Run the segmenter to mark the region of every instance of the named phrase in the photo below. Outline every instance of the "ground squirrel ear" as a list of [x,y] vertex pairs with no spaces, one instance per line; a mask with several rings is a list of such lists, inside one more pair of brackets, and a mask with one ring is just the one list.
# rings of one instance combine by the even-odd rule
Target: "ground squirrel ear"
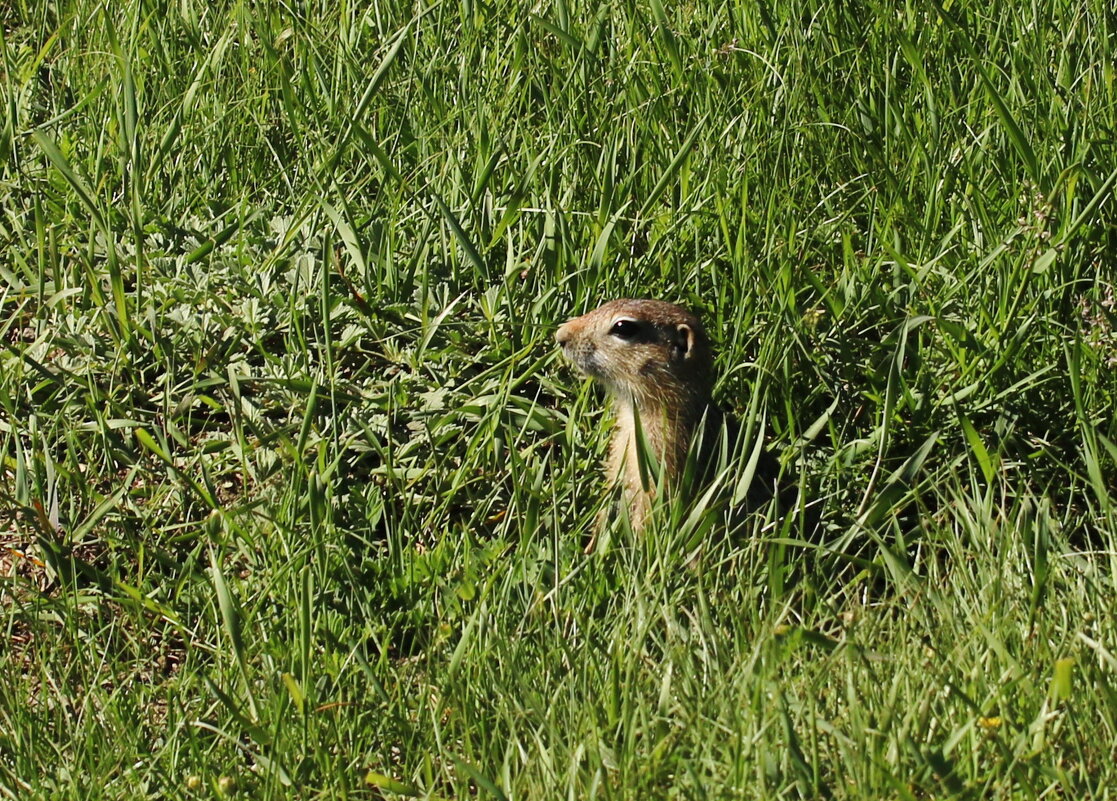
[[695,332],[692,327],[684,323],[681,323],[676,326],[675,333],[675,344],[676,350],[681,357],[688,358],[692,355],[695,344]]

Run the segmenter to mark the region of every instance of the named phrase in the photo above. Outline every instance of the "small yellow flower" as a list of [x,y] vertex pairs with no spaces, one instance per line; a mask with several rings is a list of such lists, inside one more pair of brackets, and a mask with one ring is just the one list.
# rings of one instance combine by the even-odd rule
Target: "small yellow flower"
[[220,777],[219,778],[217,783],[219,792],[223,796],[233,796],[238,790],[236,779],[233,777],[225,775]]

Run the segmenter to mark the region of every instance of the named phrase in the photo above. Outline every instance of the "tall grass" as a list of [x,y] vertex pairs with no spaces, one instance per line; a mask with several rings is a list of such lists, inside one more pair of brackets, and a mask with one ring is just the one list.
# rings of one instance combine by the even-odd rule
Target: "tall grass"
[[[767,4],[441,2],[405,4],[14,0],[4,7],[0,132],[0,444],[4,522],[0,562],[0,795],[13,798],[261,797],[587,798],[1111,798],[1117,725],[1115,460],[1117,16],[1107,2]],[[813,533],[794,516],[761,509],[728,539],[715,519],[682,510],[640,538],[616,526],[593,556],[581,551],[604,497],[597,464],[608,432],[600,397],[559,365],[550,337],[556,323],[616,296],[660,296],[698,309],[719,343],[720,399],[764,435],[823,522]]]

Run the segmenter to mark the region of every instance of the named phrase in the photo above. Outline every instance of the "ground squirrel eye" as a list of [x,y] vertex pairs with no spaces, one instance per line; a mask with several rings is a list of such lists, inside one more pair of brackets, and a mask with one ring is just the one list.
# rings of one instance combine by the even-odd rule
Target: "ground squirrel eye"
[[625,340],[631,340],[640,332],[640,325],[635,321],[628,319],[618,319],[613,325],[610,331],[611,334]]

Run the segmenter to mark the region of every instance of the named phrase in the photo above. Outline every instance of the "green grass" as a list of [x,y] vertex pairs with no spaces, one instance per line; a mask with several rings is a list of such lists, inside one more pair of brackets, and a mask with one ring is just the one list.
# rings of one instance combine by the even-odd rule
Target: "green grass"
[[[614,799],[683,798],[1114,798],[1117,734],[1117,301],[1117,15],[1102,0],[924,4],[665,4],[658,0],[392,3],[13,0],[3,5],[0,98],[0,628],[0,797],[107,799],[182,797]],[[600,396],[560,364],[550,337],[557,323],[613,297],[634,295],[684,302],[702,313],[719,346],[719,399],[762,430],[823,520],[809,541],[796,518],[761,509],[730,539],[708,515],[636,536],[617,528],[592,557],[581,550],[604,494],[597,464],[608,432]]]

